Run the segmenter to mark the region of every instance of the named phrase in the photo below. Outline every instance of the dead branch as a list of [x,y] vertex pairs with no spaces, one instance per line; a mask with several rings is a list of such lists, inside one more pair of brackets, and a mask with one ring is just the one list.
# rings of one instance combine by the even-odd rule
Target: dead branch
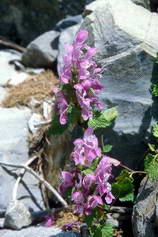
[[39,123],[34,125],[36,127],[45,126],[46,125],[50,125],[52,122],[52,120],[46,120],[48,121],[43,121]]
[[23,47],[11,41],[4,38],[5,37],[0,36],[0,44],[2,44],[3,45],[11,48],[19,51],[23,53],[27,50]]
[[68,206],[67,202],[63,199],[61,195],[57,192],[55,188],[50,185],[46,180],[43,179],[45,178],[40,177],[34,170],[29,167],[25,165],[18,165],[2,162],[0,162],[0,166],[10,167],[15,168],[25,169],[25,171],[29,172],[31,174],[42,183],[53,193],[58,200],[62,203],[65,208],[69,207]]
[[[12,197],[13,201],[16,201],[17,199],[17,197],[18,187],[26,171],[26,169],[22,169],[15,183],[13,190]],[[27,166],[29,166],[34,160],[38,158],[37,156],[35,157],[33,157],[27,161],[24,165]]]

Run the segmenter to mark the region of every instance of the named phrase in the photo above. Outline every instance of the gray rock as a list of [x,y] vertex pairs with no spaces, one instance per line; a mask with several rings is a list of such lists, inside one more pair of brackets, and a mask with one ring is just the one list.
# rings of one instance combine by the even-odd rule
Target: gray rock
[[131,0],[136,4],[142,6],[148,9],[150,9],[150,0]]
[[51,68],[54,61],[56,60],[58,52],[58,42],[59,32],[55,31],[50,31],[43,34],[37,38],[29,44],[26,51],[23,55],[22,58],[22,62],[25,66],[29,67],[38,68],[42,67],[41,68],[45,67],[48,68],[50,67]]
[[[28,109],[22,109],[12,108],[8,109],[4,108],[0,108],[0,157],[1,162],[11,163],[16,164],[24,164],[28,159],[28,141],[27,143],[28,135],[28,130],[27,123],[31,115],[31,111]],[[38,181],[33,177],[27,173],[24,177],[22,182],[19,187],[18,194],[18,198],[23,200],[27,207],[31,208],[34,210],[42,210],[43,206],[42,196],[39,188],[38,187]],[[4,168],[0,167],[0,210],[4,211],[7,207],[12,197],[12,192],[18,173],[12,168]]]
[[[158,16],[151,13],[143,7],[135,5],[131,0],[98,0],[88,5],[86,9],[90,14],[86,16],[80,28],[89,30],[89,35],[88,44],[97,48],[98,52],[95,59],[104,68],[102,82],[105,87],[105,89],[100,96],[104,103],[106,108],[113,107],[118,107],[119,115],[112,129],[105,129],[105,144],[112,144],[113,148],[111,155],[118,158],[129,167],[136,169],[142,168],[143,161],[143,155],[146,149],[145,144],[150,140],[150,134],[149,132],[155,119],[158,115],[155,108],[156,104],[152,99],[150,91],[151,83],[157,80],[153,70],[154,63],[151,57],[145,52],[153,53],[158,51],[158,37],[154,33],[154,29],[157,29],[158,25]],[[151,27],[147,29],[147,25]]]
[[59,76],[60,74],[60,68],[62,68],[63,64],[63,56],[64,56],[66,52],[66,48],[65,45],[66,43],[71,44],[73,41],[74,37],[78,30],[80,26],[80,24],[78,24],[68,28],[61,33],[59,40],[59,50],[58,57],[57,61],[58,59],[58,66],[57,64],[58,72]]
[[16,60],[20,60],[21,58],[21,53],[18,52],[14,50],[1,50],[0,53],[0,64],[1,68],[0,79],[0,86],[3,86],[7,84],[14,85],[15,85],[25,80],[28,76],[28,74],[24,72],[20,72],[16,71],[14,65],[11,65],[10,62]]
[[61,230],[59,228],[55,227],[49,227],[49,228],[41,226],[32,226],[21,230],[15,231],[5,229],[1,230],[0,231],[0,235],[4,237],[38,237],[57,237],[80,237],[80,235],[69,231],[67,232],[61,232]]
[[77,24],[81,23],[82,19],[82,15],[76,15],[78,16],[74,16],[68,17],[58,22],[55,27],[55,30],[60,31],[62,31],[69,27],[70,27]]
[[158,220],[157,204],[158,186],[158,181],[152,181],[146,178],[144,178],[144,179],[141,183],[141,184],[137,199],[133,209],[132,221],[133,227],[134,236],[137,237],[154,237],[158,236],[158,227],[157,229],[158,224],[157,220]]
[[75,1],[73,0],[47,0],[43,1],[33,0],[35,1],[27,0],[29,1],[23,0],[20,1],[16,0],[14,2],[11,0],[0,0],[0,12],[1,20],[0,29],[1,35],[5,36],[10,39],[24,45],[26,45],[34,39],[45,32],[49,31],[54,28],[57,22],[64,18],[68,16],[72,16],[77,15],[82,13],[86,0]]
[[7,228],[15,230],[19,230],[30,225],[32,223],[32,219],[31,214],[28,208],[20,201],[15,201],[10,203],[8,208],[7,209],[5,216],[4,227]]

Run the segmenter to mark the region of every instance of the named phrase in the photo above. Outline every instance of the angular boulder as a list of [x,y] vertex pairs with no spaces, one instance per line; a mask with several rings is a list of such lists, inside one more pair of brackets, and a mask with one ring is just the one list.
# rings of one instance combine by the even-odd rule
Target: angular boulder
[[23,55],[22,58],[22,62],[25,66],[29,67],[38,68],[52,68],[52,65],[55,60],[56,60],[58,52],[58,44],[59,32],[55,31],[50,31],[43,34],[37,38],[29,44],[26,51]]
[[132,222],[133,226],[133,232],[135,237],[154,237],[158,236],[158,207],[157,203],[158,187],[158,181],[152,181],[146,178],[144,178],[144,179],[141,183],[136,202],[133,208]]
[[102,82],[105,87],[104,91],[100,96],[105,104],[105,108],[114,107],[118,109],[119,115],[112,129],[105,129],[105,144],[111,144],[114,146],[111,154],[119,159],[128,166],[134,169],[140,169],[143,165],[143,158],[146,148],[146,144],[150,138],[150,130],[155,118],[158,114],[155,111],[155,103],[152,98],[150,91],[151,84],[156,80],[153,69],[154,65],[151,55],[156,56],[156,52],[158,51],[158,34],[155,33],[158,31],[158,15],[153,14],[146,9],[133,3],[131,0],[98,0],[86,6],[85,14],[88,14],[81,25],[80,29],[87,29],[89,32],[88,44],[97,48],[98,52],[96,56],[96,60],[103,68],[103,75]]

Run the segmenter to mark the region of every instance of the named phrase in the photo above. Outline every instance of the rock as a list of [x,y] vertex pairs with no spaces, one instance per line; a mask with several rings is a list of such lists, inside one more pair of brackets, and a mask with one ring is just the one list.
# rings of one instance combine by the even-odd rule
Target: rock
[[47,0],[40,2],[40,4],[38,0],[31,1],[31,0],[25,1],[27,0],[21,0],[20,2],[17,0],[14,1],[10,0],[0,0],[0,12],[1,20],[0,31],[2,35],[8,38],[13,41],[23,45],[27,45],[34,39],[45,32],[49,31],[54,28],[58,21],[68,16],[72,16],[77,15],[82,13],[86,0],[75,1],[73,0]]
[[150,9],[150,0],[131,0],[136,4],[142,6],[148,9]]
[[1,50],[0,53],[0,63],[1,67],[0,80],[0,86],[5,86],[6,84],[15,85],[25,80],[28,76],[28,74],[24,72],[19,72],[15,70],[14,65],[11,65],[10,62],[16,60],[20,60],[21,58],[21,53],[18,52],[14,50]]
[[55,30],[60,31],[62,31],[69,27],[70,27],[77,24],[81,23],[82,19],[82,16],[80,15],[76,15],[78,16],[74,16],[68,17],[58,22],[55,27]]
[[97,48],[98,52],[95,59],[104,68],[102,82],[105,87],[105,89],[99,97],[105,102],[105,108],[113,107],[117,107],[119,115],[112,129],[105,129],[105,144],[112,144],[113,148],[111,155],[119,159],[128,166],[134,169],[138,169],[143,168],[143,158],[146,146],[150,138],[150,130],[153,123],[158,115],[156,111],[156,104],[152,99],[150,91],[151,83],[157,80],[154,76],[153,69],[154,64],[152,59],[146,52],[155,55],[158,50],[158,34],[154,33],[154,29],[158,29],[158,15],[150,13],[149,11],[142,7],[136,5],[129,0],[99,0],[92,3],[86,7],[87,11],[92,12],[86,16],[80,28],[89,30],[89,35],[88,44]]
[[65,54],[66,50],[65,45],[66,43],[71,44],[73,41],[75,35],[79,29],[80,25],[81,24],[78,24],[68,28],[61,33],[59,40],[59,46],[58,61],[58,66],[57,64],[58,69],[58,73],[60,76],[60,69],[63,65],[63,57]]
[[[27,123],[31,115],[31,111],[25,108],[21,109],[13,108],[8,109],[4,108],[0,108],[0,142],[1,140],[0,147],[0,158],[1,162],[11,163],[18,164],[24,164],[28,159],[28,133]],[[43,203],[41,193],[38,187],[38,181],[31,175],[27,173],[24,177],[22,182],[19,186],[18,194],[18,198],[23,200],[27,207],[31,208],[34,210],[41,210],[43,207]],[[0,187],[0,210],[5,210],[10,202],[12,196],[12,192],[18,173],[12,168],[4,168],[0,167],[0,180],[1,178]]]
[[[31,116],[32,111],[26,107],[18,108],[8,108],[0,107],[0,114],[1,112],[0,121],[0,158],[1,162],[11,163],[18,164],[23,164],[27,162],[29,158],[28,154],[29,152],[28,136],[29,136],[28,126],[28,122]],[[11,64],[13,61],[21,59],[21,54],[14,50],[0,50],[0,65],[1,69],[0,78],[0,104],[8,93],[8,87],[11,85],[16,85],[25,80],[31,75],[26,72],[17,71],[13,63]],[[23,200],[24,204],[29,208],[36,211],[41,210],[44,206],[42,197],[41,192],[38,186],[38,181],[28,173],[26,173],[20,185],[18,191],[18,198]],[[11,200],[12,196],[12,191],[19,172],[12,168],[4,168],[0,167],[0,180],[1,178],[0,187],[0,216],[4,216],[6,209]],[[40,73],[32,70],[31,73]]]
[[157,205],[158,185],[158,181],[152,181],[146,178],[144,178],[140,186],[139,192],[137,198],[135,206],[134,204],[132,219],[133,228],[134,236],[137,237],[154,237],[158,236],[158,230],[157,226],[158,222],[157,223],[158,218]]
[[49,228],[41,226],[32,226],[21,230],[15,231],[5,229],[1,230],[0,231],[1,236],[6,237],[31,237],[51,237],[80,237],[80,235],[72,232],[70,231],[65,232],[61,232],[61,230],[59,228],[55,227],[49,227]]
[[50,31],[43,34],[30,43],[27,48],[26,53],[25,51],[22,57],[22,62],[25,66],[30,67],[37,68],[41,68],[45,67],[48,68],[52,68],[52,65],[55,60],[56,60],[58,52],[58,42],[59,32],[55,31]]
[[43,119],[41,115],[36,113],[33,113],[31,117],[28,122],[28,126],[33,135],[36,134],[39,128],[40,127],[36,127],[36,125],[38,125],[41,121],[42,123]]
[[150,0],[150,8],[152,12],[157,12],[158,10],[158,4],[157,0]]
[[15,201],[10,203],[8,208],[7,209],[5,216],[4,227],[7,228],[15,230],[19,230],[30,225],[32,223],[32,219],[31,214],[28,208],[20,201]]

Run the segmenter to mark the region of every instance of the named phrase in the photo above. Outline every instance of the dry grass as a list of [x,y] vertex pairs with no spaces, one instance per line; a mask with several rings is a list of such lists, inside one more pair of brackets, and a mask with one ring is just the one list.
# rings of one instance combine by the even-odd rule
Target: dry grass
[[[75,222],[83,222],[83,218],[82,215],[77,214],[73,214],[73,211],[71,210],[63,210],[65,211],[61,211],[57,214],[57,218],[55,224],[55,225],[60,227],[61,228],[63,226],[68,223]],[[74,229],[74,230],[78,231],[78,228]]]
[[32,98],[33,98],[40,101],[41,100],[42,100],[46,97],[51,95],[52,91],[52,88],[56,87],[58,82],[58,81],[55,75],[51,71],[47,70],[38,75],[34,75],[29,77],[23,82],[13,87],[9,88],[9,92],[7,97],[6,97],[2,103],[2,106],[7,108],[12,107],[19,105],[27,105]]

